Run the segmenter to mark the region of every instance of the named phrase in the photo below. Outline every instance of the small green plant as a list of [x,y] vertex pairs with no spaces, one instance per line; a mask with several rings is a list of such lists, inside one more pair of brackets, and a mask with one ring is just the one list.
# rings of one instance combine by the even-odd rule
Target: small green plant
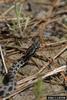
[[[14,36],[16,36],[20,35],[20,36],[22,39],[25,35],[25,30],[26,30],[28,25],[30,21],[30,17],[29,16],[25,16],[23,11],[23,9],[21,13],[22,5],[23,4],[17,3],[15,0],[14,9],[16,20],[15,19],[12,21],[12,25],[8,24],[10,25],[8,25],[10,29],[14,34]],[[19,33],[21,34],[18,34]],[[27,34],[26,33],[26,35],[27,35]]]
[[41,78],[39,78],[37,82],[36,82],[34,86],[34,90],[35,100],[41,100],[41,99],[43,92],[43,84],[44,84]]
[[15,2],[15,11],[17,19],[17,23],[19,28],[20,34],[22,37],[22,32],[20,19],[21,15],[21,6],[16,4]]

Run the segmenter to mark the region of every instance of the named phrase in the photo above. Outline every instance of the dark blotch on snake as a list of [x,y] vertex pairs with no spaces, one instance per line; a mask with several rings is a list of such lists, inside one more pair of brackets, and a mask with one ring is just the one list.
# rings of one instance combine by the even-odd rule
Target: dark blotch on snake
[[4,94],[4,90],[3,90],[1,91],[0,92],[0,96]]

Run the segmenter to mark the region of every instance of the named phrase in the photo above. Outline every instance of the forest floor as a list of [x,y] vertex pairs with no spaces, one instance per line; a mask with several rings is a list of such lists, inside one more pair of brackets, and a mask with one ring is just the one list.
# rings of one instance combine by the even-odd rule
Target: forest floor
[[[53,70],[67,65],[67,0],[23,0],[19,0],[15,1],[11,0],[1,0],[0,3],[0,41],[2,52],[3,52],[4,62],[3,61],[4,66],[6,66],[5,72],[9,70],[9,69],[12,65],[15,62],[20,58],[22,57],[29,46],[31,45],[33,37],[38,35],[40,38],[40,46],[39,50],[35,53],[35,57],[33,57],[29,60],[29,64],[27,64],[22,68],[21,68],[17,74],[16,78],[17,80],[17,89],[12,94],[7,97],[3,98],[6,100],[8,97],[9,99],[10,100],[47,100],[47,96],[66,96],[67,94],[67,78],[66,74],[67,71],[63,71],[63,69],[57,73],[52,75],[51,76],[49,72],[53,71]],[[4,75],[0,75],[0,84],[4,84],[2,82]],[[49,74],[49,77],[43,78],[43,77],[48,74]],[[0,51],[1,53],[1,49]]]

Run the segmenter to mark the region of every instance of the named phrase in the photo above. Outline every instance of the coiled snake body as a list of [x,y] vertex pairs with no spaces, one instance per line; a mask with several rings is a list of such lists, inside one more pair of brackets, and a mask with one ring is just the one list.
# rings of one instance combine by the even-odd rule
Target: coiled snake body
[[23,67],[34,54],[39,47],[40,45],[39,38],[37,38],[39,37],[35,38],[34,42],[32,44],[28,49],[26,52],[27,53],[16,62],[18,63],[14,63],[12,67],[9,69],[7,74],[5,75],[4,80],[6,80],[6,84],[4,81],[4,85],[0,87],[0,97],[4,97],[9,95],[9,93],[10,95],[12,91],[13,92],[15,90],[16,86],[16,82],[15,78],[16,74],[19,69],[19,68]]

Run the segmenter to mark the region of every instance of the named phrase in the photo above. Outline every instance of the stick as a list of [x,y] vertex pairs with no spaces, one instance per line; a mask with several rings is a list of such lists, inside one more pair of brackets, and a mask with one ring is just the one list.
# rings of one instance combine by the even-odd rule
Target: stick
[[62,66],[58,68],[55,68],[54,70],[43,76],[43,78],[50,77],[48,76],[54,75],[60,72],[65,71],[66,71],[66,68],[67,66],[65,65]]
[[3,54],[1,44],[0,46],[0,50],[3,63],[4,67],[6,73],[8,73],[8,72],[5,62],[4,55]]

